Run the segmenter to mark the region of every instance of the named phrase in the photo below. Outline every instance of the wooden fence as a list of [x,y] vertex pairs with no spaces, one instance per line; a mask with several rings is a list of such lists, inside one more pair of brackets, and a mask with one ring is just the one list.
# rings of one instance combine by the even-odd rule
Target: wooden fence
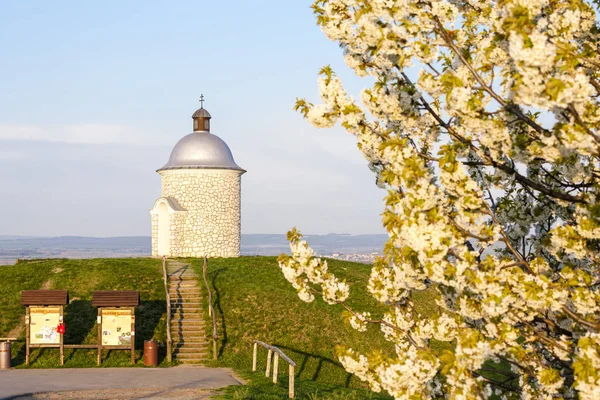
[[170,364],[172,361],[172,349],[171,326],[171,303],[168,282],[168,276],[166,266],[166,258],[164,255],[162,258],[162,265],[164,286],[166,295],[167,319],[166,323],[167,345],[167,359]]
[[208,296],[208,303],[209,309],[208,307],[209,314],[212,318],[212,331],[213,353],[213,359],[217,361],[217,340],[218,342],[217,330],[216,317],[213,305],[212,295],[212,291],[210,289],[207,277],[207,273],[208,263],[206,255],[204,258],[203,271],[203,276]]
[[268,350],[265,376],[269,378],[271,370],[271,361],[273,357],[273,383],[277,384],[279,364],[279,359],[280,357],[289,364],[289,398],[295,398],[294,385],[295,369],[296,363],[288,357],[278,348],[257,340],[254,340],[253,360],[252,369],[255,373],[257,369],[257,362],[258,344]]

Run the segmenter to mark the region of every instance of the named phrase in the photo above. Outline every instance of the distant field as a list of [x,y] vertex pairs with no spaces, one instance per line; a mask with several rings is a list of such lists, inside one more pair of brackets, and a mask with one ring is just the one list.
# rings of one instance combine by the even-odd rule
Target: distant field
[[[0,235],[0,265],[14,264],[16,259],[53,258],[106,258],[149,257],[151,252],[151,237],[140,236],[136,237],[114,237],[102,238],[73,236],[55,237],[5,236]],[[330,234],[328,235],[306,235],[312,246],[319,254],[328,255],[336,253],[355,253],[368,254],[372,252],[381,250],[388,235],[358,235]],[[278,255],[289,250],[289,245],[284,234],[243,234],[241,242],[241,254],[246,255],[262,255],[271,256]]]

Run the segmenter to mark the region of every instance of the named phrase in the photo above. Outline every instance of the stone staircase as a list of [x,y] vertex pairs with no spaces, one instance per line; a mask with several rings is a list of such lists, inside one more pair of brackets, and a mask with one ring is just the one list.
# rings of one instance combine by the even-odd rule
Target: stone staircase
[[209,357],[209,343],[206,336],[204,316],[204,311],[202,307],[202,297],[199,285],[199,277],[190,265],[177,261],[167,261],[167,272],[169,276],[169,291],[171,303],[171,334],[173,342],[173,358],[181,363],[192,364],[200,364]]

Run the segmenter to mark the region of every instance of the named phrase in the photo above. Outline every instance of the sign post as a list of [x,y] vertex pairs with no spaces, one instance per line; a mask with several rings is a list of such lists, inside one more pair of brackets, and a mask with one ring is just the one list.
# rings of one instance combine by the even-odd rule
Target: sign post
[[21,292],[21,305],[26,306],[26,365],[30,364],[30,348],[58,348],[60,355],[60,365],[64,365],[64,340],[63,335],[65,332],[63,316],[64,311],[63,307],[68,304],[68,292],[65,290],[27,290]]
[[135,291],[95,291],[93,295],[92,305],[98,307],[98,349],[97,362],[100,366],[102,359],[102,350],[105,349],[111,350],[116,349],[127,350],[131,350],[131,363],[135,364],[135,308],[139,303],[139,292]]

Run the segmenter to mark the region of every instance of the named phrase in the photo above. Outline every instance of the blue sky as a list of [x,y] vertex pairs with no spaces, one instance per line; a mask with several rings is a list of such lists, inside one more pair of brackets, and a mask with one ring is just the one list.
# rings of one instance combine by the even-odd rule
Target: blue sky
[[249,171],[242,179],[242,233],[283,233],[296,224],[305,233],[380,233],[383,192],[375,187],[373,177],[355,146],[354,138],[339,128],[317,131],[292,110],[296,96],[317,101],[317,73],[320,67],[330,63],[346,83],[350,92],[356,95],[364,84],[344,66],[340,48],[320,33],[307,1],[256,0],[250,1],[111,1],[99,2],[0,1],[0,170],[0,235],[84,235],[93,236],[150,235],[149,209],[160,194],[160,178],[154,171],[165,163],[175,142],[191,131],[191,115],[198,106],[200,92],[207,96],[205,106],[213,115],[211,130],[228,143],[238,164]]

